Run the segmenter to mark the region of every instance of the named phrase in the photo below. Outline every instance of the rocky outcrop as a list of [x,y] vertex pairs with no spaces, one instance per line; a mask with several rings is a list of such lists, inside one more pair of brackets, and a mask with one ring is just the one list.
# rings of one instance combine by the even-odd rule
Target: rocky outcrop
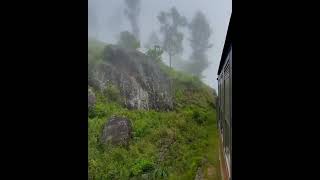
[[107,46],[103,53],[103,62],[97,66],[96,80],[100,83],[100,87],[105,87],[109,83],[116,85],[119,89],[124,101],[125,106],[130,109],[143,109],[168,110],[172,109],[173,104],[172,99],[172,95],[170,89],[170,84],[168,76],[162,72],[159,66],[155,61],[139,51],[124,49],[114,46]]
[[122,145],[127,146],[129,143],[130,138],[131,140],[132,134],[132,126],[130,120],[127,119],[122,117],[116,117],[114,116],[109,119],[109,121],[105,124],[101,137],[101,141],[103,144],[107,144],[110,143],[114,145]]

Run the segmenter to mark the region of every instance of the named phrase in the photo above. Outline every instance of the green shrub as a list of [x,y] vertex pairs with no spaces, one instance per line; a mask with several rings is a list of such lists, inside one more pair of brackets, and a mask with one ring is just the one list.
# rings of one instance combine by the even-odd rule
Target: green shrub
[[103,94],[106,98],[108,102],[112,102],[119,103],[119,105],[122,101],[121,100],[121,96],[120,91],[117,86],[113,85],[114,84],[110,84],[103,90]]
[[95,109],[96,108],[89,108],[88,111],[88,117],[90,118],[94,118],[96,116]]
[[105,104],[99,102],[99,103],[96,104],[94,108],[90,109],[88,115],[89,113],[89,118],[99,117],[97,118],[105,117],[107,114],[107,109]]
[[144,159],[139,159],[139,160],[135,162],[135,163],[131,168],[131,172],[133,176],[136,176],[141,174],[144,173],[152,171],[154,168],[154,163],[148,160]]
[[201,124],[205,124],[203,123],[207,122],[208,118],[207,113],[201,110],[197,109],[193,111],[192,118],[196,123]]
[[147,56],[148,56],[152,59],[157,61],[161,61],[161,57],[163,53],[163,51],[159,46],[155,46],[152,48],[148,49],[147,53],[146,51]]

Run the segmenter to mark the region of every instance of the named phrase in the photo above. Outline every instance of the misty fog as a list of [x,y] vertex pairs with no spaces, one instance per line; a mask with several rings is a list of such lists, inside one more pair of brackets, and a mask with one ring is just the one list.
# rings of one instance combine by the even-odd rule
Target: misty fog
[[[210,64],[203,74],[206,77],[203,79],[205,83],[214,88],[217,89],[217,71],[223,47],[229,21],[232,9],[232,0],[140,0],[140,13],[137,20],[137,23],[139,27],[139,36],[141,43],[141,47],[144,47],[150,35],[153,31],[157,33],[161,39],[162,37],[159,31],[160,25],[157,17],[160,11],[168,11],[172,6],[176,7],[180,14],[186,17],[189,22],[198,10],[204,13],[211,27],[212,31],[210,42],[214,46],[206,52],[207,53]],[[116,43],[121,32],[126,30],[132,32],[132,27],[125,13],[126,5],[124,0],[88,0],[88,36],[109,43]],[[187,60],[190,56],[191,52],[190,43],[188,42],[189,36],[189,31],[184,29],[184,49],[182,57]],[[168,59],[167,55],[165,52],[164,60],[167,64]]]

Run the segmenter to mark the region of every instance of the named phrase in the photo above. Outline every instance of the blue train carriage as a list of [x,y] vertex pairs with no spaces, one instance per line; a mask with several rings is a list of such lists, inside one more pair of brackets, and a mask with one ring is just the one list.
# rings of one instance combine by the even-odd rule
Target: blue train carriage
[[223,180],[231,180],[232,178],[232,118],[232,43],[231,38],[232,18],[232,14],[231,16],[228,29],[224,46],[223,51],[220,62],[218,72],[218,95],[216,103],[217,103],[217,120],[220,138],[220,149],[219,156],[221,168],[221,174]]

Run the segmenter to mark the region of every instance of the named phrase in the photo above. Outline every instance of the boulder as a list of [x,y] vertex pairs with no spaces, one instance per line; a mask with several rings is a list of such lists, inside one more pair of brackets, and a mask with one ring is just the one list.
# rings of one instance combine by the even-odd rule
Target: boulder
[[130,121],[126,118],[122,117],[118,117],[112,116],[109,120],[105,125],[103,130],[101,138],[101,142],[104,144],[106,144],[110,143],[114,145],[122,145],[127,146],[129,143],[130,138],[131,140],[132,134],[132,125]]

